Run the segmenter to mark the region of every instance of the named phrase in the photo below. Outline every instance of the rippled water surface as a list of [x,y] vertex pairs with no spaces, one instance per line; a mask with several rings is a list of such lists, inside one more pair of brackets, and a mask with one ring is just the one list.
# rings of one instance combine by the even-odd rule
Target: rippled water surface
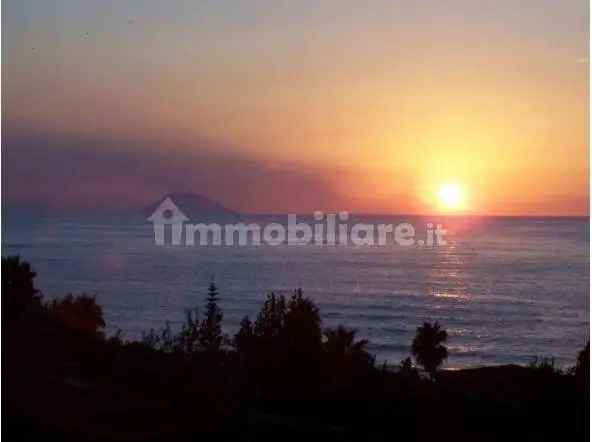
[[[255,315],[268,291],[286,291],[300,287],[320,305],[324,325],[344,324],[356,328],[372,343],[371,350],[379,359],[397,362],[408,355],[410,343],[416,327],[424,320],[439,320],[449,332],[449,367],[507,363],[527,363],[536,355],[553,356],[563,365],[573,364],[576,353],[588,339],[589,313],[589,220],[585,218],[471,218],[442,220],[449,231],[448,245],[436,248],[401,247],[393,244],[382,247],[329,246],[225,247],[158,247],[154,245],[152,227],[148,224],[107,219],[13,217],[3,222],[2,255],[18,254],[31,262],[39,275],[38,283],[47,298],[81,292],[96,293],[111,331],[120,327],[128,338],[136,338],[149,329],[161,327],[167,319],[174,325],[182,321],[185,308],[202,304],[209,280],[214,274],[221,292],[227,331],[234,330],[243,315]],[[381,222],[410,222],[421,227],[427,220],[419,218],[382,218]]]

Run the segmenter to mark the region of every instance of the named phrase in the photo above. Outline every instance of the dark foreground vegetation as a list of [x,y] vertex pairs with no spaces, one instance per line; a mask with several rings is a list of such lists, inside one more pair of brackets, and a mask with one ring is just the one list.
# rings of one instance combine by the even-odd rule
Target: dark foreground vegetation
[[239,331],[231,337],[224,334],[216,287],[212,282],[203,309],[188,312],[182,329],[174,333],[169,326],[147,333],[141,342],[124,342],[119,336],[105,338],[102,311],[92,297],[80,295],[45,304],[34,285],[35,273],[16,257],[2,258],[2,382],[3,435],[7,440],[140,441],[302,440],[303,436],[324,440],[448,440],[459,441],[518,440],[555,441],[588,440],[589,414],[589,344],[574,360],[574,368],[565,372],[558,370],[551,359],[536,360],[529,368],[513,365],[452,371],[437,371],[446,356],[446,332],[437,324],[422,324],[410,346],[416,362],[425,369],[419,372],[409,357],[396,370],[377,365],[367,350],[367,342],[345,327],[323,330],[317,307],[298,290],[289,298],[270,293],[256,318],[244,318]]

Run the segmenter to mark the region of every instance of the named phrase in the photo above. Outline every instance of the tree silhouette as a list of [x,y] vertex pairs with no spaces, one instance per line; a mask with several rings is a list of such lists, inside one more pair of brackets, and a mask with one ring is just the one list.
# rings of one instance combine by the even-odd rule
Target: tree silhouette
[[348,329],[340,325],[336,328],[332,329],[326,329],[324,332],[323,353],[325,380],[332,386],[338,388],[350,388],[371,371],[374,367],[374,358],[367,350],[368,341],[364,339],[356,340],[357,329]]
[[247,315],[240,321],[240,328],[234,337],[233,342],[233,346],[239,355],[243,356],[248,355],[251,349],[252,343],[253,345],[254,329],[253,324]]
[[16,319],[26,312],[33,308],[37,308],[41,307],[39,291],[34,286],[33,280],[36,276],[28,262],[21,262],[19,255],[10,257],[2,258],[1,262],[2,272],[2,319]]
[[285,362],[285,371],[292,381],[286,387],[286,394],[290,397],[297,399],[302,399],[316,393],[321,377],[322,340],[321,321],[318,309],[312,300],[304,297],[300,288],[292,296],[287,305],[284,336],[285,346],[284,354]]
[[532,361],[528,365],[529,369],[535,370],[541,373],[549,375],[559,375],[563,374],[562,369],[555,364],[555,358],[551,357],[534,357]]
[[424,367],[425,371],[429,374],[432,380],[435,380],[435,376],[437,369],[443,362],[447,358],[448,354],[446,347],[442,345],[447,339],[447,332],[443,330],[438,322],[432,324],[426,321],[423,325],[417,328],[417,332],[412,344],[412,352],[415,357],[417,363]]
[[222,324],[223,316],[222,310],[218,307],[218,291],[214,281],[212,281],[209,286],[204,317],[201,323],[199,331],[199,344],[201,349],[210,352],[216,352],[220,350],[224,341],[221,324]]
[[293,351],[302,351],[309,354],[313,353],[320,354],[322,340],[321,321],[318,309],[312,300],[303,296],[301,289],[298,289],[293,295],[288,303],[285,318],[285,334],[287,338],[289,348]]
[[254,325],[254,333],[256,337],[268,341],[277,338],[282,334],[285,321],[286,313],[285,298],[279,294],[279,296],[272,292],[267,297],[258,315]]
[[340,325],[334,329],[327,329],[323,332],[325,337],[324,348],[325,352],[332,357],[362,359],[372,358],[367,351],[368,340],[364,339],[356,341],[355,337],[358,331],[354,329],[348,329]]
[[85,334],[103,336],[103,329],[105,325],[101,306],[97,304],[94,296],[90,296],[83,294],[75,297],[69,293],[66,297],[60,300],[53,300],[48,307],[49,312],[55,316],[59,322],[74,331]]
[[258,375],[257,370],[258,368],[255,354],[256,346],[255,348],[256,342],[254,332],[254,325],[247,315],[240,321],[240,328],[233,338],[232,345],[236,353],[237,359],[242,368],[241,372],[244,382],[245,390],[249,390],[253,391],[253,377]]
[[175,338],[175,349],[182,352],[189,353],[197,351],[199,347],[199,342],[201,323],[199,319],[199,309],[197,308],[186,310],[186,318],[185,322],[182,326],[181,330]]

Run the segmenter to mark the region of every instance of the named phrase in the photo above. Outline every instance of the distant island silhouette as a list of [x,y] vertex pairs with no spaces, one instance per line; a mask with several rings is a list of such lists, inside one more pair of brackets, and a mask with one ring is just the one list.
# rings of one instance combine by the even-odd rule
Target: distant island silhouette
[[114,202],[113,205],[103,204],[84,207],[67,205],[60,205],[59,202],[14,203],[2,201],[2,209],[7,216],[12,217],[24,216],[30,219],[41,216],[58,217],[69,217],[74,218],[96,216],[115,216],[121,220],[127,219],[143,222],[166,198],[170,198],[191,220],[200,221],[213,221],[234,222],[241,219],[244,215],[237,211],[228,208],[208,196],[192,192],[171,192],[154,199],[149,203],[128,203]]
[[172,192],[166,194],[153,203],[144,208],[143,212],[148,216],[154,212],[157,208],[166,198],[170,198],[189,218],[197,220],[210,219],[237,219],[242,216],[239,212],[229,209],[221,204],[206,196],[190,192]]

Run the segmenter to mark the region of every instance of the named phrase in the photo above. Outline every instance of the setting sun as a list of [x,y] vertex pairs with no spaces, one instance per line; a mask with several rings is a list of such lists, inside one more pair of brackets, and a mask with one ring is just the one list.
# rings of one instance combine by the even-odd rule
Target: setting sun
[[443,184],[439,189],[437,195],[439,205],[442,210],[453,211],[459,210],[464,208],[465,199],[464,194],[461,188],[458,184]]

